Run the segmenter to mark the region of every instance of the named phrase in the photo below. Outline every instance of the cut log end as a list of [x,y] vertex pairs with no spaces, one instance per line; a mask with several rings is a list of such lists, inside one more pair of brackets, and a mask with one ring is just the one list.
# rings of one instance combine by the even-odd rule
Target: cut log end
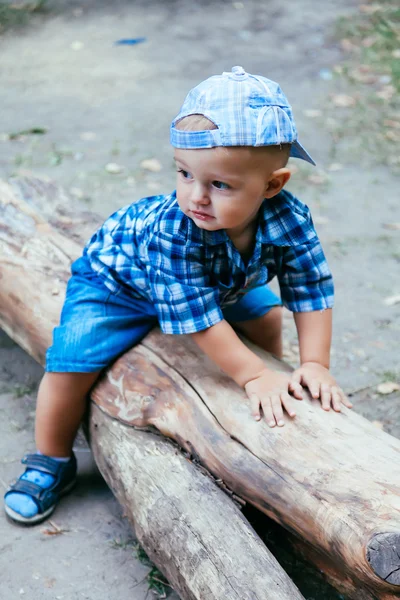
[[370,541],[367,547],[367,559],[374,573],[386,582],[400,587],[400,532],[390,533],[380,533],[375,535]]

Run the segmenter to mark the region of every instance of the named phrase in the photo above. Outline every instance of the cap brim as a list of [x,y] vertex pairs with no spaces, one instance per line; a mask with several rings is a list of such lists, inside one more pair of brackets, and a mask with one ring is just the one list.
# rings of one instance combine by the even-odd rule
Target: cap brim
[[301,144],[297,141],[294,141],[291,146],[290,157],[297,158],[301,159],[315,166],[317,166],[315,162]]

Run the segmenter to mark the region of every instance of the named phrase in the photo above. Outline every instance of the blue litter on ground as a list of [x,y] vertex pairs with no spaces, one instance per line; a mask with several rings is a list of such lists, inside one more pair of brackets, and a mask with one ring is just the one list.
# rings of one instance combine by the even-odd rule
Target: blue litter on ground
[[114,41],[114,45],[135,45],[146,41],[147,38],[143,37],[138,37],[140,38],[135,38],[121,39],[115,42]]

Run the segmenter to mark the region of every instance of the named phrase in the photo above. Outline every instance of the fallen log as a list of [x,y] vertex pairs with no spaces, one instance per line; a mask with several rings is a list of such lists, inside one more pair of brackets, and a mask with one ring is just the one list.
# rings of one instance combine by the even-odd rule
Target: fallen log
[[[280,523],[293,534],[316,565],[324,571],[339,590],[358,600],[393,600],[400,597],[400,442],[376,428],[353,411],[343,410],[342,414],[324,413],[317,402],[309,399],[297,404],[298,416],[283,429],[272,429],[252,419],[243,392],[199,351],[188,338],[162,335],[156,328],[138,345],[116,362],[93,390],[92,400],[98,408],[93,408],[91,423],[99,410],[115,419],[106,421],[138,427],[155,427],[164,435],[172,438],[234,492]],[[68,201],[54,185],[30,179],[14,181],[12,188],[2,182],[0,189],[0,279],[0,325],[33,356],[42,363],[52,327],[59,311],[70,261],[78,255],[83,242],[94,229],[93,215],[67,212]],[[101,439],[91,425],[92,445],[101,468],[102,459],[110,450],[109,445],[96,454],[97,441]],[[265,362],[282,370],[289,368],[261,351]],[[110,475],[103,463],[103,472],[112,488]],[[119,485],[124,486],[125,477],[120,470]]]
[[[175,443],[149,431],[141,431],[109,416],[106,411],[92,403],[87,432],[97,465],[134,527],[137,538],[149,556],[164,574],[183,600],[305,600],[301,594],[243,516],[239,508],[205,471],[186,458]],[[82,243],[75,243],[84,230],[88,236],[94,226],[92,213],[80,214],[72,219],[63,212],[69,201],[55,185],[37,180],[22,180],[17,183],[21,193],[29,200],[40,199],[37,206],[21,201],[12,189],[0,180],[0,326],[43,365],[46,346],[50,344],[52,327],[57,323],[71,260],[79,254]],[[67,230],[65,238],[47,222],[47,212],[53,213],[60,229]],[[48,203],[45,208],[39,204],[44,201]],[[61,201],[58,211],[54,205]]]

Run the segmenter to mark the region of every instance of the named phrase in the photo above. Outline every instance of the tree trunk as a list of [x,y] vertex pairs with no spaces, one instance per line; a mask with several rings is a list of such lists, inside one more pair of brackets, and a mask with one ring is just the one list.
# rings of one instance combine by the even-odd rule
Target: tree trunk
[[[244,393],[196,348],[189,337],[162,335],[156,328],[137,346],[118,360],[104,375],[93,391],[92,400],[103,412],[124,424],[139,427],[153,426],[166,436],[173,438],[215,476],[237,494],[277,521],[297,537],[302,547],[318,567],[323,569],[337,588],[358,600],[387,600],[400,598],[400,442],[381,431],[353,411],[344,409],[341,414],[324,412],[317,401],[307,399],[297,404],[297,418],[282,428],[271,429],[253,420]],[[1,256],[0,325],[41,363],[59,312],[70,261],[78,255],[83,242],[97,226],[92,215],[66,211],[66,198],[51,184],[28,179],[15,182],[12,189],[4,183],[0,188],[0,238]],[[264,353],[259,352],[269,366],[282,370],[290,368]],[[118,477],[121,485],[125,485],[125,474]],[[100,437],[94,436],[92,445],[105,434],[103,428]]]
[[[239,508],[206,471],[187,459],[174,443],[148,431],[140,431],[113,418],[95,404],[90,404],[87,433],[97,465],[134,527],[137,537],[149,556],[184,600],[305,600],[301,594],[243,516]],[[92,214],[80,214],[71,219],[64,214],[64,207],[70,204],[59,189],[49,182],[32,179],[18,182],[19,192],[31,200],[36,197],[37,206],[26,204],[0,179],[0,326],[43,365],[46,347],[50,344],[52,328],[57,323],[71,260],[79,254],[82,243],[77,245],[71,238],[90,234],[95,226]],[[70,239],[60,235],[46,219],[46,212],[53,213],[59,230],[64,229]],[[80,234],[71,231],[76,224]],[[62,202],[57,210],[56,202]]]

